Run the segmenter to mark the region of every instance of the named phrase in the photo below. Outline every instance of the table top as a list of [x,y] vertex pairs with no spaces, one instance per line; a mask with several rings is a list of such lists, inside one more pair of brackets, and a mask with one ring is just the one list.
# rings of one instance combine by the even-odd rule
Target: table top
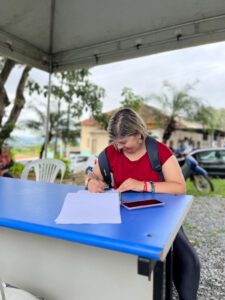
[[54,221],[58,215],[63,205],[64,200],[67,193],[75,192],[85,187],[73,185],[65,185],[53,184],[29,181],[18,179],[5,178],[0,177],[0,226],[48,236],[117,251],[145,257],[157,260],[164,260],[174,239],[190,208],[193,198],[192,196],[186,195],[158,194],[129,192],[122,195],[122,202],[144,200],[142,199],[154,198],[165,202],[165,206],[153,207],[129,211],[121,206],[121,212],[122,224],[96,224],[68,225],[56,224]]

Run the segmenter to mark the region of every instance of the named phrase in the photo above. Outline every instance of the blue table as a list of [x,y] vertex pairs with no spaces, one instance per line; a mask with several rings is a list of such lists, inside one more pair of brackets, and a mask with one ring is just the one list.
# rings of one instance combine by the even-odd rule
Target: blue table
[[[0,273],[4,279],[12,281],[26,288],[26,285],[36,293],[44,291],[48,300],[59,300],[88,299],[88,293],[79,294],[79,298],[73,298],[70,294],[78,292],[67,285],[65,289],[61,286],[63,297],[59,290],[53,292],[51,288],[55,288],[63,270],[63,259],[68,265],[66,269],[74,268],[82,261],[79,272],[76,276],[81,276],[84,265],[93,264],[92,254],[98,264],[91,267],[100,269],[100,275],[95,271],[91,276],[102,276],[108,277],[117,262],[121,262],[120,268],[114,278],[110,278],[109,282],[113,285],[112,281],[125,271],[123,263],[127,266],[132,264],[133,273],[137,273],[132,263],[125,261],[139,257],[143,257],[155,261],[164,261],[175,237],[189,210],[192,202],[192,196],[182,196],[163,194],[155,194],[156,198],[165,202],[166,206],[129,211],[121,207],[122,224],[76,225],[59,225],[54,222],[60,211],[67,192],[75,192],[82,187],[67,185],[61,185],[27,181],[16,179],[0,178],[0,224],[1,228],[0,247],[7,253],[0,258],[0,263],[3,267]],[[50,275],[52,276],[51,283],[45,284],[38,277],[43,275],[40,265],[46,256],[50,265],[46,269],[47,275],[50,269],[54,269]],[[125,295],[120,294],[128,277],[119,282],[118,298],[113,287],[112,299],[134,299],[137,295],[132,291]],[[121,201],[136,201],[140,199],[152,197],[150,193],[124,193]],[[142,279],[129,278],[134,281],[137,288],[137,294],[143,291],[143,299],[151,299],[149,290],[144,291],[146,285]],[[29,277],[31,270],[26,273],[23,266],[28,267],[32,264],[34,265],[33,272],[40,272],[33,278]],[[82,255],[73,268],[71,260],[76,260],[69,255]],[[54,259],[62,264],[55,267]],[[17,274],[26,274],[24,280]],[[97,293],[96,299],[100,299],[100,289]],[[105,294],[109,290],[104,282]],[[50,277],[45,274],[45,281],[49,281]],[[14,270],[9,269],[12,260]],[[131,270],[122,276],[130,276]],[[73,276],[70,271],[64,277]],[[62,248],[64,255],[57,250]],[[19,262],[24,255],[22,262],[23,267]],[[92,277],[87,286],[91,286]],[[6,251],[13,247],[17,247],[10,251]],[[111,299],[109,293],[106,299]],[[19,256],[12,252],[17,251]],[[56,276],[57,269],[60,275]],[[109,259],[112,263],[108,266]],[[105,266],[100,268],[100,263]],[[54,257],[57,251],[58,257]],[[81,279],[79,285],[83,285]],[[43,247],[46,249],[41,253]],[[73,278],[73,282],[78,280]],[[96,285],[92,289],[95,291]]]

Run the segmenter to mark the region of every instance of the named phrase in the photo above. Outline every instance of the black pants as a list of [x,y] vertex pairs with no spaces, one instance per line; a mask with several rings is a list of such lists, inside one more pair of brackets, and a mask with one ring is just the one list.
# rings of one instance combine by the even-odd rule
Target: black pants
[[174,283],[179,295],[179,300],[197,300],[197,293],[199,285],[200,277],[200,263],[199,259],[195,250],[189,241],[184,232],[183,228],[181,228],[178,233],[174,242],[173,247],[173,279]]

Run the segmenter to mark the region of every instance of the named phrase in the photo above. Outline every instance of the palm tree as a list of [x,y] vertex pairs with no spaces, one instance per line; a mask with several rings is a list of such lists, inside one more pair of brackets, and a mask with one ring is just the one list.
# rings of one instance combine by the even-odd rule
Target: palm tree
[[189,119],[193,119],[193,117],[197,112],[201,102],[198,98],[192,96],[188,93],[193,89],[193,84],[192,86],[188,84],[184,86],[181,90],[177,90],[173,85],[166,81],[162,84],[165,91],[162,95],[152,95],[145,100],[156,100],[160,104],[163,111],[167,114],[168,118],[164,119],[166,122],[164,125],[163,142],[166,143],[171,136],[173,132],[177,129],[177,117],[181,117]]
[[[50,143],[53,138],[59,136],[59,132],[63,139],[65,139],[67,134],[71,136],[71,132],[68,133],[67,126],[67,112],[62,110],[61,109],[60,113],[57,111],[50,111],[49,122],[48,143]],[[35,131],[45,137],[45,131],[47,119],[46,116],[46,109],[44,105],[38,107],[34,105],[29,105],[29,109],[36,115],[36,119],[32,118],[27,120],[21,121],[21,126],[28,128]],[[45,145],[45,139],[41,147],[39,157],[42,158],[43,156],[44,149]],[[74,130],[73,129],[73,139],[75,134],[76,136],[78,131]]]

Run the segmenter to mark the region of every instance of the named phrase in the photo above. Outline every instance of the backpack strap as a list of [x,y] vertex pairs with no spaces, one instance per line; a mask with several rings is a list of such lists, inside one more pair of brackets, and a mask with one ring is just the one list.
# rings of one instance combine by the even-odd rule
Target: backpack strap
[[146,147],[149,159],[152,167],[155,172],[159,173],[160,179],[163,180],[164,178],[162,171],[162,168],[161,163],[159,159],[158,149],[158,145],[157,141],[153,138],[149,136],[147,136],[146,139],[145,144],[146,142]]
[[[155,172],[159,173],[160,178],[163,182],[164,179],[162,171],[162,167],[159,159],[158,150],[158,145],[157,141],[153,138],[149,136],[147,136],[145,142],[147,151],[151,166]],[[98,158],[98,162],[102,176],[103,176],[103,180],[108,184],[109,188],[112,188],[112,182],[109,164],[105,149],[99,154]]]
[[108,184],[109,188],[112,188],[112,182],[110,170],[109,163],[106,153],[106,152],[105,148],[99,155],[98,158],[98,162],[102,176],[103,176],[103,180]]

